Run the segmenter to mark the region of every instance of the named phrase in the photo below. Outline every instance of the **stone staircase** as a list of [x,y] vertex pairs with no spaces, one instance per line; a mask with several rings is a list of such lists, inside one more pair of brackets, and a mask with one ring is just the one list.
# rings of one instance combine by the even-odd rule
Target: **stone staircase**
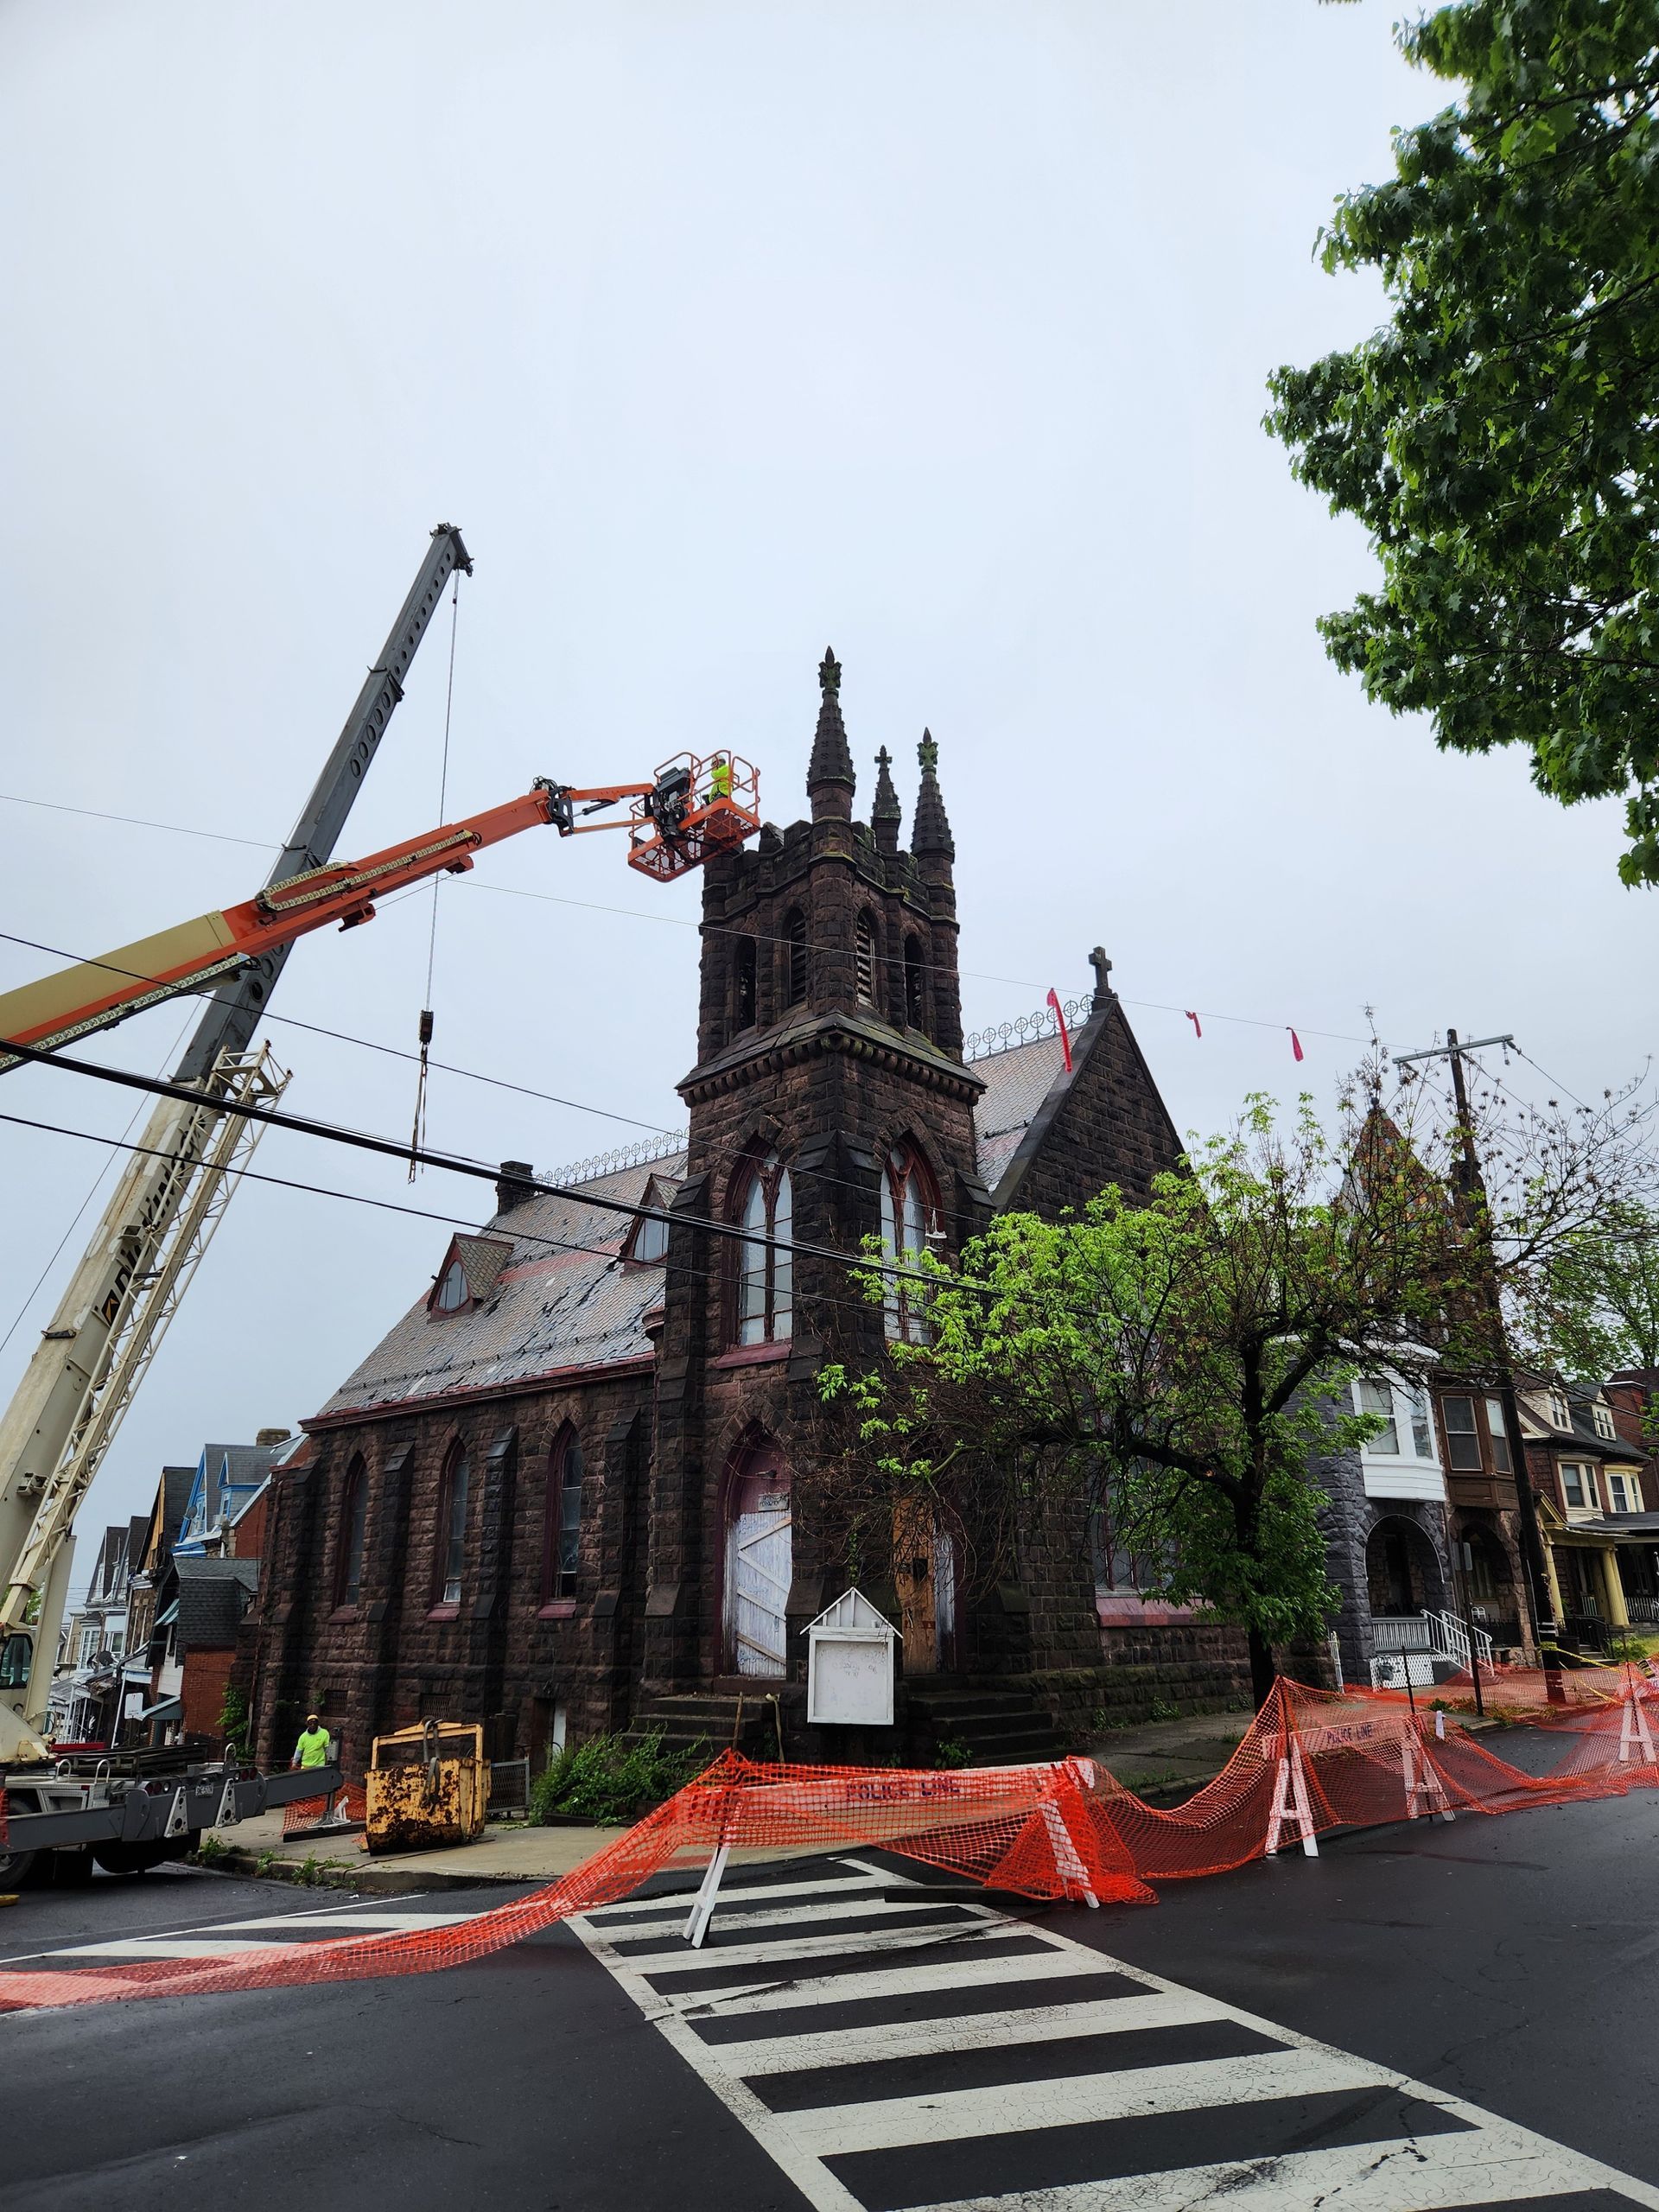
[[[897,1757],[901,1764],[927,1767],[946,1763],[983,1766],[1020,1764],[1060,1758],[1065,1750],[1046,1711],[1025,1690],[980,1688],[958,1680],[913,1680],[898,1684],[896,1726],[893,1730],[806,1730],[804,1688],[792,1685],[781,1689],[784,1750],[789,1761],[863,1764]],[[681,1751],[704,1745],[710,1758],[733,1745],[753,1758],[768,1762],[779,1757],[777,1724],[769,1691],[759,1687],[740,1700],[737,1694],[717,1691],[645,1694],[636,1706],[624,1739],[633,1742],[660,1732],[664,1751]]]
[[[624,1738],[630,1742],[660,1732],[664,1751],[689,1751],[700,1745],[707,1747],[710,1758],[734,1745],[750,1758],[765,1760],[777,1758],[777,1738],[772,1707],[763,1694],[744,1696],[709,1692],[704,1693],[648,1694],[639,1700]],[[789,1733],[789,1714],[785,1711],[785,1742]]]
[[960,1761],[960,1751],[968,1752],[967,1764],[978,1766],[1014,1764],[1055,1759],[1065,1751],[1049,1714],[1028,1693],[1014,1689],[988,1689],[959,1683],[911,1682],[903,1693],[903,1733],[906,1760],[927,1766],[938,1764],[942,1749]]

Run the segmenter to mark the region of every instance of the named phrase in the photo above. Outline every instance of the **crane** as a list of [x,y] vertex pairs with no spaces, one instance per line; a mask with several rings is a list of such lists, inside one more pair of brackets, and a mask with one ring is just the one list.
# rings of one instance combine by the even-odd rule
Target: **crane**
[[[166,1100],[155,1118],[177,1135],[159,1163],[136,1155],[105,1219],[131,1222],[126,1187],[155,1187],[149,1214],[117,1239],[124,1271],[95,1329],[96,1371],[50,1330],[0,1428],[0,1478],[28,1516],[14,1515],[10,1541],[0,1520],[0,1764],[48,1757],[41,1730],[74,1517],[98,1464],[193,1274],[261,1126],[246,1110],[271,1103],[287,1081],[264,1049],[246,1052],[251,1027],[236,1052],[220,1051],[204,1083],[202,1103]],[[610,827],[627,830],[629,865],[665,881],[740,846],[760,828],[758,776],[739,756],[681,754],[661,765],[649,781],[581,787],[540,778],[520,797],[347,863],[325,861],[269,883],[252,897],[0,995],[0,1068],[51,1058],[54,1049],[150,1005],[223,977],[233,995],[249,968],[274,975],[298,938],[332,924],[353,929],[373,918],[376,899],[433,876],[470,870],[476,852],[535,826],[552,826],[563,836]],[[62,1786],[36,1809],[43,1839],[74,1845],[76,1807],[62,1802]],[[89,1318],[108,1239],[84,1261],[63,1306]],[[189,1834],[190,1814],[213,1794],[178,1795],[170,1834]],[[118,1848],[161,1850],[134,1830],[129,1808]],[[584,818],[626,800],[626,822],[594,823]],[[21,1777],[5,1776],[5,1797],[16,1802]],[[8,1711],[6,1688],[24,1692]]]
[[[230,1116],[235,1104],[272,1101],[287,1081],[266,1052],[249,1052],[255,1029],[287,956],[288,943],[272,938],[247,959],[213,965],[188,987],[213,991],[175,1069],[175,1081],[200,1091],[200,1105],[165,1100],[154,1111],[0,1422],[0,1582],[6,1625],[0,1629],[0,1761],[38,1755],[68,1583],[75,1510],[211,1236],[260,1125]],[[367,675],[269,880],[272,885],[327,864],[397,704],[412,661],[451,578],[474,567],[459,529],[439,524],[383,646]],[[140,1009],[130,1001],[75,1025],[79,1035]],[[25,1554],[29,1587],[20,1600],[15,1585]]]

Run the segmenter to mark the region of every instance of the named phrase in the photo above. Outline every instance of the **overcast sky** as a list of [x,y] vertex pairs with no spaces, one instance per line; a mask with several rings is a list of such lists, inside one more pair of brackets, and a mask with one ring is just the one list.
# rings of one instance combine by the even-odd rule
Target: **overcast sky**
[[[894,0],[241,6],[12,0],[1,11],[1,693],[7,793],[276,844],[286,834],[440,519],[461,523],[478,569],[460,595],[448,812],[493,804],[543,773],[575,782],[637,777],[679,748],[731,744],[758,762],[769,817],[796,818],[825,645],[835,647],[865,810],[878,746],[891,747],[908,805],[921,727],[931,725],[957,843],[966,1020],[977,1027],[1085,989],[1099,940],[1179,1126],[1219,1127],[1251,1088],[1327,1090],[1376,1020],[1394,1048],[1503,1030],[1583,1096],[1642,1066],[1653,1035],[1656,904],[1617,883],[1618,808],[1559,809],[1532,793],[1523,758],[1446,759],[1325,663],[1313,621],[1370,579],[1362,539],[1299,486],[1259,426],[1268,371],[1358,338],[1381,316],[1375,289],[1319,272],[1310,249],[1335,194],[1386,172],[1389,130],[1440,104],[1390,47],[1397,0],[1324,9],[1311,0]],[[639,1134],[607,1112],[672,1127],[694,1041],[696,882],[657,888],[626,868],[619,840],[531,835],[442,896],[435,995],[437,1056],[605,1110],[583,1113],[439,1076],[429,1104],[435,1144],[555,1167]],[[424,1285],[448,1242],[442,1223],[253,1185],[244,1187],[92,1493],[79,1565],[105,1522],[147,1507],[160,1465],[310,1414]],[[251,893],[268,864],[257,849],[5,804],[0,928],[83,956]],[[70,1226],[106,1154],[82,1141],[0,1124],[7,1198],[0,1392],[20,1375],[97,1209]],[[296,950],[276,1010],[408,1051],[424,995],[429,900]],[[436,821],[448,611],[443,611],[341,843],[348,855]],[[414,1108],[406,1064],[273,1024],[294,1109],[401,1135]],[[258,1167],[464,1219],[477,1188],[273,1133]],[[5,1077],[0,1110],[113,1136],[130,1103],[82,1079],[30,1069]],[[100,1042],[106,1060],[160,1071],[181,1023],[162,1008]],[[51,963],[0,943],[0,987]]]

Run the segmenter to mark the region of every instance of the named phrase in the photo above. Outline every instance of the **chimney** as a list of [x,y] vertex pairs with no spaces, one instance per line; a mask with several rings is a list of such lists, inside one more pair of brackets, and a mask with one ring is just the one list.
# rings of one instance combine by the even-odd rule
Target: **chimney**
[[510,1160],[502,1161],[496,1187],[499,1215],[507,1214],[536,1195],[534,1185],[535,1171],[532,1163]]
[[266,1427],[259,1429],[256,1433],[255,1441],[256,1447],[274,1447],[289,1440],[291,1431],[286,1427]]

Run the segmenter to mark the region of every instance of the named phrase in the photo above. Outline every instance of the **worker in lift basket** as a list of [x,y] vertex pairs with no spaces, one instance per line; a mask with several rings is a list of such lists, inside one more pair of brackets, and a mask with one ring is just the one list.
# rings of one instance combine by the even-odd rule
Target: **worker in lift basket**
[[710,804],[722,798],[728,799],[732,797],[733,774],[730,760],[721,753],[715,753],[711,764],[708,798]]
[[290,1764],[291,1768],[304,1769],[324,1767],[328,1763],[331,1744],[330,1733],[322,1725],[317,1713],[308,1714],[305,1729],[298,1738]]

